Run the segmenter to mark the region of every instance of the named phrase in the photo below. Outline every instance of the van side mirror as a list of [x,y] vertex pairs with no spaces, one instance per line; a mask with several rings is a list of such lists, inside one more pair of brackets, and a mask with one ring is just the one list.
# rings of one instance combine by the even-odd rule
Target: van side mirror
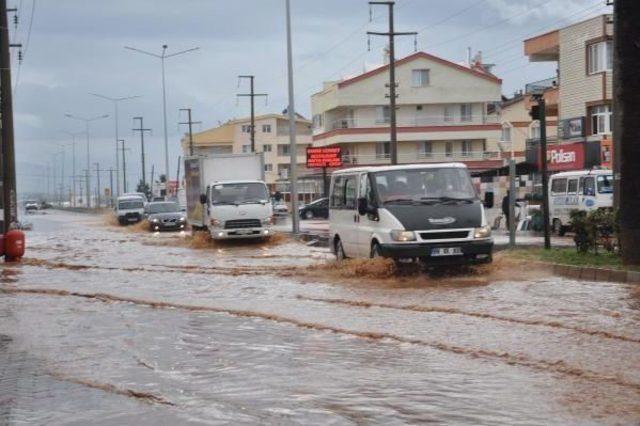
[[363,197],[357,199],[357,208],[359,215],[363,215],[367,214],[367,199]]
[[200,203],[204,205],[205,203],[206,205],[207,199],[205,194],[201,194],[200,197]]

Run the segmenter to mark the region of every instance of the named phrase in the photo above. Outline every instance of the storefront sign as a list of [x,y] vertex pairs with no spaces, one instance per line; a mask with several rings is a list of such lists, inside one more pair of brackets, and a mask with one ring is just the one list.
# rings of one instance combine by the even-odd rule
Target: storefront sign
[[549,171],[578,170],[585,167],[585,155],[584,142],[568,144],[547,145],[547,167]]
[[568,139],[580,137],[585,137],[585,132],[584,127],[585,121],[585,117],[577,117],[573,118],[560,120],[558,124],[558,131],[560,139]]
[[308,147],[306,150],[307,159],[306,160],[307,168],[342,167],[342,155],[340,147]]

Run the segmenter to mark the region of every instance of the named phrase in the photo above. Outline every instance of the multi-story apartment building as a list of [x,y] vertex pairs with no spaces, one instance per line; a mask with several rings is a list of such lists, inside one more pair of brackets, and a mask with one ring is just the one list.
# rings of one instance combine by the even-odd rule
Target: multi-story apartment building
[[[265,157],[265,179],[270,188],[275,191],[276,185],[288,182],[290,166],[289,135],[289,123],[288,116],[280,114],[267,114],[255,116],[255,152],[263,152]],[[251,151],[251,125],[250,118],[244,118],[231,120],[217,127],[193,134],[194,155],[211,155],[229,153],[242,153]],[[311,145],[311,122],[300,116],[297,120],[297,129],[296,138],[298,170],[299,174],[303,175],[308,172],[305,167],[306,159],[306,147]],[[189,155],[189,135],[184,135],[180,142],[185,156]]]
[[[503,166],[499,144],[502,127],[495,109],[501,98],[501,80],[489,72],[480,64],[460,65],[423,52],[418,52],[396,61],[397,103],[398,163],[463,161],[472,169],[483,169]],[[389,65],[385,65],[354,77],[324,84],[324,89],[312,96],[313,146],[341,146],[344,165],[388,164],[390,160],[388,91]]]
[[[566,170],[572,168],[588,168],[596,165],[610,167],[612,156],[612,63],[613,52],[612,45],[613,26],[611,15],[601,15],[590,19],[525,40],[524,45],[525,54],[531,62],[557,62],[559,87],[558,98],[558,146],[550,149],[560,150],[567,155],[552,156],[552,170]],[[553,164],[553,158],[566,160],[557,164]]]

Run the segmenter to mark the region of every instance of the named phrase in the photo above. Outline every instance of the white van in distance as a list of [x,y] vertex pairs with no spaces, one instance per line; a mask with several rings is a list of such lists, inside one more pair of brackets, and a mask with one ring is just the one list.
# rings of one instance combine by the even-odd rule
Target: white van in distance
[[465,165],[461,163],[364,167],[340,170],[332,173],[329,210],[331,247],[339,260],[348,257],[364,258],[381,256],[401,260],[419,260],[428,265],[489,263],[492,259],[493,241],[482,204],[475,191]]
[[569,229],[570,215],[572,210],[592,211],[601,208],[613,208],[613,174],[611,170],[601,170],[595,169],[577,171],[563,172],[552,175],[549,182],[549,201],[550,219],[553,231],[558,235],[562,236]]
[[145,204],[144,199],[137,195],[120,196],[117,199],[115,210],[118,221],[120,225],[136,223],[142,220],[145,214]]

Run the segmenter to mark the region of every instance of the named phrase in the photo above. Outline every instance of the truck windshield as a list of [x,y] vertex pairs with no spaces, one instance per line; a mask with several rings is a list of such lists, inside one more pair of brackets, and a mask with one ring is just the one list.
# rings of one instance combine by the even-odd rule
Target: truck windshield
[[180,208],[178,204],[174,202],[163,202],[161,203],[153,203],[149,204],[148,210],[150,214],[165,213],[172,213],[179,212]]
[[397,170],[385,172],[378,172],[374,174],[376,188],[381,203],[402,202],[421,202],[461,200],[470,201],[477,197],[466,168],[448,168],[432,168]]
[[122,210],[135,209],[142,209],[144,206],[142,201],[140,200],[122,200],[124,201],[119,201],[118,205],[118,209]]
[[611,175],[605,175],[601,176],[597,176],[597,187],[598,193],[613,193],[613,176]]
[[266,203],[269,198],[265,184],[255,182],[257,183],[239,183],[217,184],[212,187],[211,196],[211,202],[213,205],[220,204]]

